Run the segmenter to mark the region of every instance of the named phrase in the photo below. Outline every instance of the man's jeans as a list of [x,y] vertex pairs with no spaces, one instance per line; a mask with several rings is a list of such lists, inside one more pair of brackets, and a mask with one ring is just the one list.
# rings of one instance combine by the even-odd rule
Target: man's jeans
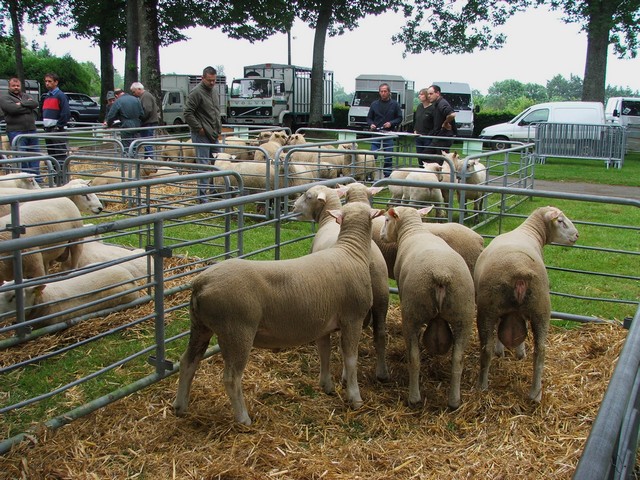
[[[371,141],[371,150],[376,151],[380,150],[386,152],[392,152],[394,149],[394,140],[381,138]],[[386,178],[391,174],[393,161],[393,157],[390,155],[384,157],[383,166],[383,173]]]
[[[191,133],[191,139],[194,144],[207,144],[205,145],[195,145],[196,155],[196,163],[200,165],[215,165],[215,160],[212,161],[212,154],[220,151],[219,147],[211,145],[210,140],[205,136],[193,133]],[[198,182],[198,194],[200,203],[207,201],[206,197],[216,192],[215,190],[211,185],[211,179],[200,179]],[[211,169],[203,169],[202,171],[207,172],[212,171]]]
[[[13,148],[19,151],[39,152],[39,140],[35,137],[24,137],[20,138],[15,146],[13,146],[13,142],[16,137],[20,135],[37,133],[36,129],[29,131],[11,131],[7,132],[8,139]],[[32,161],[27,161],[21,162],[21,170],[28,173],[33,173],[39,177],[40,173],[40,160],[34,160]]]

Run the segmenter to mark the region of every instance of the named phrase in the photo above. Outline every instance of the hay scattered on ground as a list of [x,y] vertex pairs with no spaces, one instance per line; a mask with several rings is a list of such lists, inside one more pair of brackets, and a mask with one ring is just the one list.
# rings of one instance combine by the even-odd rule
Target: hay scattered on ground
[[[56,431],[42,431],[0,459],[0,477],[31,479],[125,478],[188,479],[286,479],[493,478],[571,478],[627,333],[615,325],[588,325],[574,330],[550,329],[541,405],[526,400],[532,373],[531,357],[518,362],[513,355],[493,361],[488,392],[479,392],[475,387],[479,365],[477,341],[468,349],[462,383],[462,406],[454,412],[445,409],[449,382],[450,354],[441,358],[423,357],[421,373],[422,406],[414,409],[405,406],[408,381],[397,307],[390,310],[388,358],[392,382],[381,384],[374,379],[375,359],[369,330],[361,342],[359,377],[364,406],[356,412],[346,407],[341,386],[333,396],[323,394],[318,385],[318,359],[313,345],[276,353],[255,350],[245,373],[244,390],[253,425],[245,427],[235,424],[221,380],[222,359],[217,355],[201,364],[194,381],[189,412],[185,418],[175,418],[171,406],[177,386],[177,375]],[[336,380],[342,369],[336,352],[331,365]]]

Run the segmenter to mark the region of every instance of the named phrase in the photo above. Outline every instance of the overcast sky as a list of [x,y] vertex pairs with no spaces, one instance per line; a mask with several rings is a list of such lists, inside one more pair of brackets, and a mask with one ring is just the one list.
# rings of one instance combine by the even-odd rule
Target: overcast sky
[[[578,25],[562,23],[559,14],[542,10],[533,10],[515,16],[500,30],[507,35],[507,45],[501,49],[462,55],[422,54],[402,57],[403,46],[391,44],[391,36],[399,31],[403,21],[402,15],[390,12],[376,17],[371,16],[362,20],[359,28],[340,36],[327,39],[325,51],[325,68],[334,72],[334,80],[351,93],[354,89],[356,75],[380,73],[401,75],[416,82],[416,90],[438,81],[470,82],[471,87],[485,93],[493,82],[510,79],[543,85],[558,73],[567,78],[572,74],[583,77],[586,52],[586,34],[579,31]],[[285,34],[278,34],[266,41],[253,44],[246,41],[228,39],[222,32],[198,28],[187,31],[190,40],[162,48],[160,53],[162,73],[176,73],[199,74],[206,65],[223,66],[228,79],[241,77],[243,65],[263,63],[288,63],[287,38]],[[57,40],[54,30],[44,38],[27,31],[25,35],[28,45],[35,37],[41,46],[45,43],[53,53],[60,56],[69,53],[78,61],[91,61],[99,67],[99,49],[86,40],[65,39]],[[640,59],[619,60],[609,53],[606,84],[640,90]],[[300,21],[292,29],[292,64],[311,68],[313,41],[313,31]],[[124,52],[114,51],[115,69],[123,73]]]

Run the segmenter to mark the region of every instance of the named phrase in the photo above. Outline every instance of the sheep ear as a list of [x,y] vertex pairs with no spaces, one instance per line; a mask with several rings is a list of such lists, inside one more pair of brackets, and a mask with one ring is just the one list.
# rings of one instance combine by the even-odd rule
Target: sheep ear
[[36,296],[41,296],[43,292],[46,287],[46,284],[41,284],[34,287],[34,292]]
[[387,211],[387,215],[395,219],[399,218],[398,217],[398,214],[396,210],[397,209],[391,208]]
[[343,222],[344,215],[342,211],[343,210],[337,209],[333,210],[328,210],[329,215],[330,215],[336,219],[336,224],[337,222],[340,226]]
[[346,194],[348,190],[348,187],[344,185],[338,184],[335,189],[339,197],[340,198],[344,197]]
[[386,212],[382,209],[371,209],[370,214],[371,219],[381,216],[384,216]]
[[369,192],[373,195],[375,195],[380,192],[385,188],[383,187],[369,187]]
[[324,191],[320,191],[317,196],[317,199],[325,203],[326,203],[326,192]]
[[419,209],[418,212],[421,216],[425,216],[433,209],[433,205],[430,205],[430,206]]
[[545,214],[546,221],[557,221],[558,219],[562,214],[560,210],[553,207],[549,207],[553,209]]

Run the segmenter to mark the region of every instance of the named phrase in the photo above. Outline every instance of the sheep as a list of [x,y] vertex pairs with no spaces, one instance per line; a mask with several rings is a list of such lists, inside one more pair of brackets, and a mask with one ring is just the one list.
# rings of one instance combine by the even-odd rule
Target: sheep
[[362,181],[371,180],[376,170],[376,159],[375,155],[369,154],[347,154],[348,160],[342,170],[342,175],[351,177],[358,181]]
[[[79,228],[83,226],[80,212],[73,201],[65,197],[27,202],[21,205],[19,211],[21,224],[26,228],[23,236],[32,237],[39,235],[64,231],[73,228]],[[63,270],[72,270],[77,268],[78,259],[82,250],[82,244],[57,244],[49,245],[41,251],[37,251],[23,256],[23,275],[27,278],[39,277],[47,274],[51,263],[57,260],[61,261]],[[0,260],[0,282],[14,279],[13,263],[12,258],[6,257]],[[11,214],[0,217],[0,228],[5,229],[12,221]],[[12,239],[12,232],[3,229],[0,233],[0,241]],[[35,249],[29,249],[24,252],[31,252]]]
[[288,137],[285,131],[284,130],[280,131],[276,131],[271,134],[269,141],[260,145],[261,149],[256,150],[254,154],[254,159],[257,161],[265,161],[266,159],[265,155],[263,151],[264,149],[270,158],[274,159],[276,152],[283,146],[288,144]]
[[[423,223],[423,228],[429,232],[441,238],[463,258],[472,274],[478,257],[484,247],[483,237],[471,229],[463,225],[455,223]],[[389,278],[394,279],[394,269],[397,252],[397,244],[393,242],[383,242],[380,237],[380,232],[384,223],[384,217],[378,217],[373,220],[372,227],[372,238],[381,251],[387,264]],[[368,187],[360,183],[355,182],[347,185],[342,185],[338,187],[347,202],[358,201],[372,203],[373,196],[381,191],[383,187]]]
[[17,172],[15,173],[11,173],[0,176],[0,188],[8,188],[31,189],[39,189],[41,188],[39,184],[36,180],[36,175],[31,173],[23,172]]
[[[479,160],[472,159],[467,162],[467,167],[466,172],[463,177],[465,184],[473,184],[477,185],[486,183],[487,175],[487,169],[481,164]],[[464,190],[464,202],[461,202],[461,191],[457,191],[458,201],[461,209],[466,210],[466,203],[470,201],[474,201],[474,209],[476,213],[475,219],[475,223],[477,223],[479,219],[479,214],[483,209],[483,204],[486,193],[477,191]]]
[[[127,269],[117,265],[99,270],[45,284],[24,287],[24,303],[26,320],[33,320],[45,317],[50,317],[38,322],[34,322],[31,326],[37,328],[63,322],[90,313],[135,301],[140,297],[140,292],[135,290],[134,277]],[[15,298],[17,290],[8,290],[0,293],[0,313],[5,314],[16,310]],[[109,296],[114,297],[91,305],[85,305],[103,299]],[[73,308],[73,312],[61,313]],[[4,285],[14,284],[11,282]]]
[[548,206],[535,209],[522,224],[513,230],[495,237],[479,256],[475,266],[474,277],[477,307],[477,324],[480,340],[480,373],[478,383],[480,390],[487,390],[489,369],[494,352],[499,355],[503,354],[504,346],[516,349],[516,356],[521,359],[525,356],[525,341],[527,334],[527,319],[533,334],[534,347],[533,360],[533,377],[528,399],[540,403],[542,391],[542,375],[546,350],[545,344],[549,328],[551,308],[549,290],[549,282],[543,258],[543,245],[553,243],[570,246],[577,241],[579,234],[572,222],[557,208]]
[[181,161],[193,163],[197,155],[195,148],[191,143],[191,138],[183,142],[176,140],[171,140],[167,142],[167,144],[160,146],[159,153],[161,160],[168,161]]
[[[49,191],[68,190],[68,196],[76,205],[81,213],[92,214],[100,214],[103,210],[103,206],[97,195],[92,193],[88,194],[84,194],[80,193],[73,195],[72,192],[85,187],[91,183],[87,180],[75,179],[70,181],[66,184],[59,187],[51,187],[40,190],[43,191]],[[0,196],[19,195],[26,195],[25,189],[13,188],[5,188],[0,190]],[[0,215],[6,215],[10,213],[10,204],[4,204],[0,206]]]
[[[403,203],[408,204],[431,204],[435,206],[437,219],[445,217],[445,210],[441,208],[444,203],[443,193],[439,188],[435,187],[409,186],[403,186]],[[437,173],[432,171],[428,171],[426,168],[422,171],[413,171],[409,172],[405,179],[408,181],[419,182],[432,182],[436,183],[441,181]]]
[[[239,160],[254,160],[254,150],[242,148],[224,148],[223,152],[233,156]],[[235,136],[225,136],[222,141],[222,144],[229,146],[257,146],[259,142],[245,139]]]
[[[440,174],[441,168],[439,165],[435,164],[424,164],[430,166],[426,167],[411,167],[395,169],[391,173],[389,177],[390,180],[405,180],[410,173],[422,173],[429,172],[435,174],[438,181],[442,181],[442,178]],[[400,204],[404,201],[408,201],[410,197],[408,187],[390,184],[388,187],[391,197],[390,204]]]
[[422,328],[426,323],[426,329],[422,335],[422,340],[430,354],[445,354],[453,345],[451,368],[451,379],[448,400],[449,408],[458,408],[461,402],[460,387],[464,351],[472,334],[475,311],[473,279],[463,259],[441,239],[422,228],[421,213],[426,213],[431,207],[419,211],[410,207],[397,207],[387,210],[381,234],[383,240],[397,242],[398,250],[394,273],[397,281],[401,307],[402,329],[408,356],[409,384],[408,404],[412,405],[420,402],[421,398],[419,385],[420,365],[419,341]]
[[[116,170],[108,171],[94,177],[91,181],[91,185],[94,186],[108,185],[113,184],[120,183],[131,180],[136,180],[135,169],[131,171],[125,167],[124,174],[122,170]],[[140,179],[147,179],[157,172],[159,168],[146,165],[140,167]]]
[[[107,244],[99,240],[95,239],[92,241],[83,243],[83,248],[78,260],[78,269],[92,264],[109,262],[115,260],[129,257],[144,254],[146,250],[140,249],[130,249],[117,245]],[[124,268],[130,272],[136,280],[142,277],[146,277],[153,272],[153,262],[149,263],[147,256],[141,256],[118,264],[120,267]]]
[[[296,219],[303,220],[312,220],[318,223],[318,228],[312,243],[312,253],[332,247],[336,242],[341,229],[329,212],[341,208],[340,191],[321,185],[310,188],[295,201],[293,213],[301,215]],[[376,371],[377,378],[382,381],[388,380],[389,376],[385,358],[386,341],[385,336],[385,327],[389,301],[389,290],[386,264],[381,252],[373,241],[369,240],[371,251],[371,255],[369,267],[373,292],[373,305],[364,322],[367,325],[370,316],[372,321],[374,336],[374,346],[377,354]]]
[[[441,167],[442,176],[441,181],[457,183],[457,177],[461,171],[464,163],[464,159],[460,158],[457,152],[454,151],[449,153],[441,150],[441,154],[452,162],[454,166],[454,171],[453,180],[451,177],[451,171],[450,164],[444,160]],[[442,189],[442,193],[445,203],[449,203],[450,196],[449,198],[450,189]],[[438,163],[426,163],[422,165],[427,169],[440,166]]]
[[[187,413],[190,389],[194,374],[213,334],[217,336],[224,363],[223,383],[230,398],[236,421],[247,426],[251,424],[242,392],[242,375],[253,347],[273,349],[300,345],[316,341],[320,358],[320,385],[327,394],[335,391],[329,370],[330,347],[329,334],[340,329],[344,369],[346,373],[346,398],[353,408],[359,408],[363,404],[357,380],[358,345],[362,328],[362,321],[373,304],[369,269],[371,217],[382,214],[364,204],[353,203],[331,213],[342,226],[335,246],[294,259],[267,261],[239,259],[229,259],[208,268],[193,280],[190,305],[191,333],[187,348],[181,358],[177,395],[173,405],[176,414],[180,416]],[[229,295],[229,292],[245,292],[249,289],[251,293]]]

